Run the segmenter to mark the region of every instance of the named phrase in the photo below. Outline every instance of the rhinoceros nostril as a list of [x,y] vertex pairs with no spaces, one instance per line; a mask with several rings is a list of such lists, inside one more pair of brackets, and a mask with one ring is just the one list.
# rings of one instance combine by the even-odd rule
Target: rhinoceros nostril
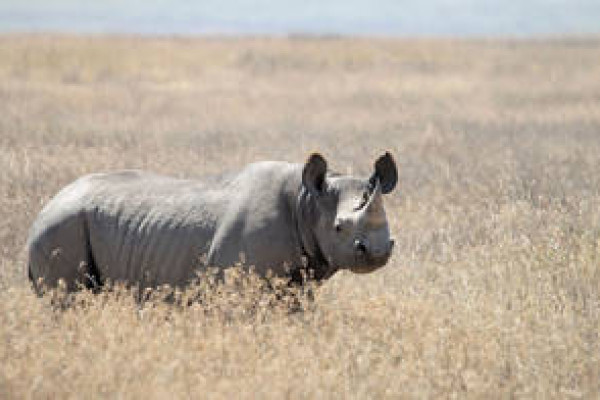
[[364,254],[368,253],[367,252],[367,249],[365,245],[361,240],[357,239],[354,242],[354,246],[355,250]]
[[394,239],[390,239],[389,244],[389,251],[391,252],[393,248],[395,243]]

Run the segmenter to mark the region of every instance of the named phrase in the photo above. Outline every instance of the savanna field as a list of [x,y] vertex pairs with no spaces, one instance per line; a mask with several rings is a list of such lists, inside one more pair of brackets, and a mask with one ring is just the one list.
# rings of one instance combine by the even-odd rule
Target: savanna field
[[[101,37],[0,35],[0,398],[336,398],[599,398],[600,389],[600,42],[597,38],[532,40],[411,40],[314,38],[267,39]],[[341,272],[314,290],[314,301],[300,294],[291,312],[285,301],[262,292],[253,278],[237,280],[217,289],[197,287],[177,296],[201,292],[204,299],[191,305],[161,300],[159,292],[140,305],[135,294],[119,288],[96,295],[82,292],[62,307],[59,294],[36,298],[27,282],[25,244],[28,228],[44,203],[66,184],[84,173],[134,167],[191,178],[240,169],[249,162],[268,159],[301,162],[313,151],[320,151],[338,172],[369,175],[374,159],[385,150],[393,152],[399,167],[399,188],[384,200],[396,247],[389,265],[368,276]]]

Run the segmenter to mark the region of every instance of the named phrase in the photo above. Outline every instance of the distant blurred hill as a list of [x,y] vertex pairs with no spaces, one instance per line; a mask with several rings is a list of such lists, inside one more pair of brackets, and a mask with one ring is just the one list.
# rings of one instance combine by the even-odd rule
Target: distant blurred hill
[[587,34],[600,33],[600,0],[424,0],[418,1],[396,0],[330,0],[326,1],[314,0],[169,0],[109,0],[103,1],[81,0],[0,0],[0,31],[52,31],[96,33],[189,34],[301,34],[334,35],[338,34],[379,35],[442,35],[465,36]]

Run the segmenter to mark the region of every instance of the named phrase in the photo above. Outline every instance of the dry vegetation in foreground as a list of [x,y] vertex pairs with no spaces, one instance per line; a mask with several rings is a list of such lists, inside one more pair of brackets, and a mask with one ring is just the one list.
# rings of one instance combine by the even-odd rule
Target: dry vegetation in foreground
[[[599,40],[505,41],[287,39],[163,39],[2,36],[0,44],[0,398],[184,397],[235,398],[511,398],[597,398],[600,394],[600,44]],[[139,311],[132,296],[120,290],[95,296],[81,293],[74,306],[59,312],[30,292],[24,276],[26,230],[43,203],[62,186],[85,172],[130,167],[192,177],[236,169],[251,161],[269,158],[302,162],[310,151],[321,150],[341,172],[367,173],[375,156],[385,149],[393,150],[400,165],[400,189],[387,199],[388,213],[398,246],[388,267],[364,277],[341,272],[322,286],[304,312],[287,314],[283,306],[266,306],[268,295],[230,287],[201,306],[180,307],[152,300]]]

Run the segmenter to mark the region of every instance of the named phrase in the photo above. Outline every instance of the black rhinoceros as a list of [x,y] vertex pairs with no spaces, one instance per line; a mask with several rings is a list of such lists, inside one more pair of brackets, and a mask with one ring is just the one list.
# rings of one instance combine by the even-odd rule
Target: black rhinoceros
[[396,165],[391,155],[387,153],[376,160],[373,175],[364,179],[329,172],[324,158],[318,154],[312,154],[304,165],[279,162],[261,162],[250,164],[238,173],[204,181],[178,179],[139,171],[126,171],[86,175],[65,187],[44,207],[32,226],[28,242],[29,254],[29,276],[37,290],[41,281],[50,288],[62,279],[70,291],[80,287],[98,287],[106,280],[152,287],[164,284],[182,286],[208,266],[226,268],[240,261],[253,266],[258,274],[266,275],[270,269],[273,275],[299,280],[307,275],[322,280],[345,268],[358,273],[373,271],[387,263],[393,246],[381,196],[392,191],[397,183]]

